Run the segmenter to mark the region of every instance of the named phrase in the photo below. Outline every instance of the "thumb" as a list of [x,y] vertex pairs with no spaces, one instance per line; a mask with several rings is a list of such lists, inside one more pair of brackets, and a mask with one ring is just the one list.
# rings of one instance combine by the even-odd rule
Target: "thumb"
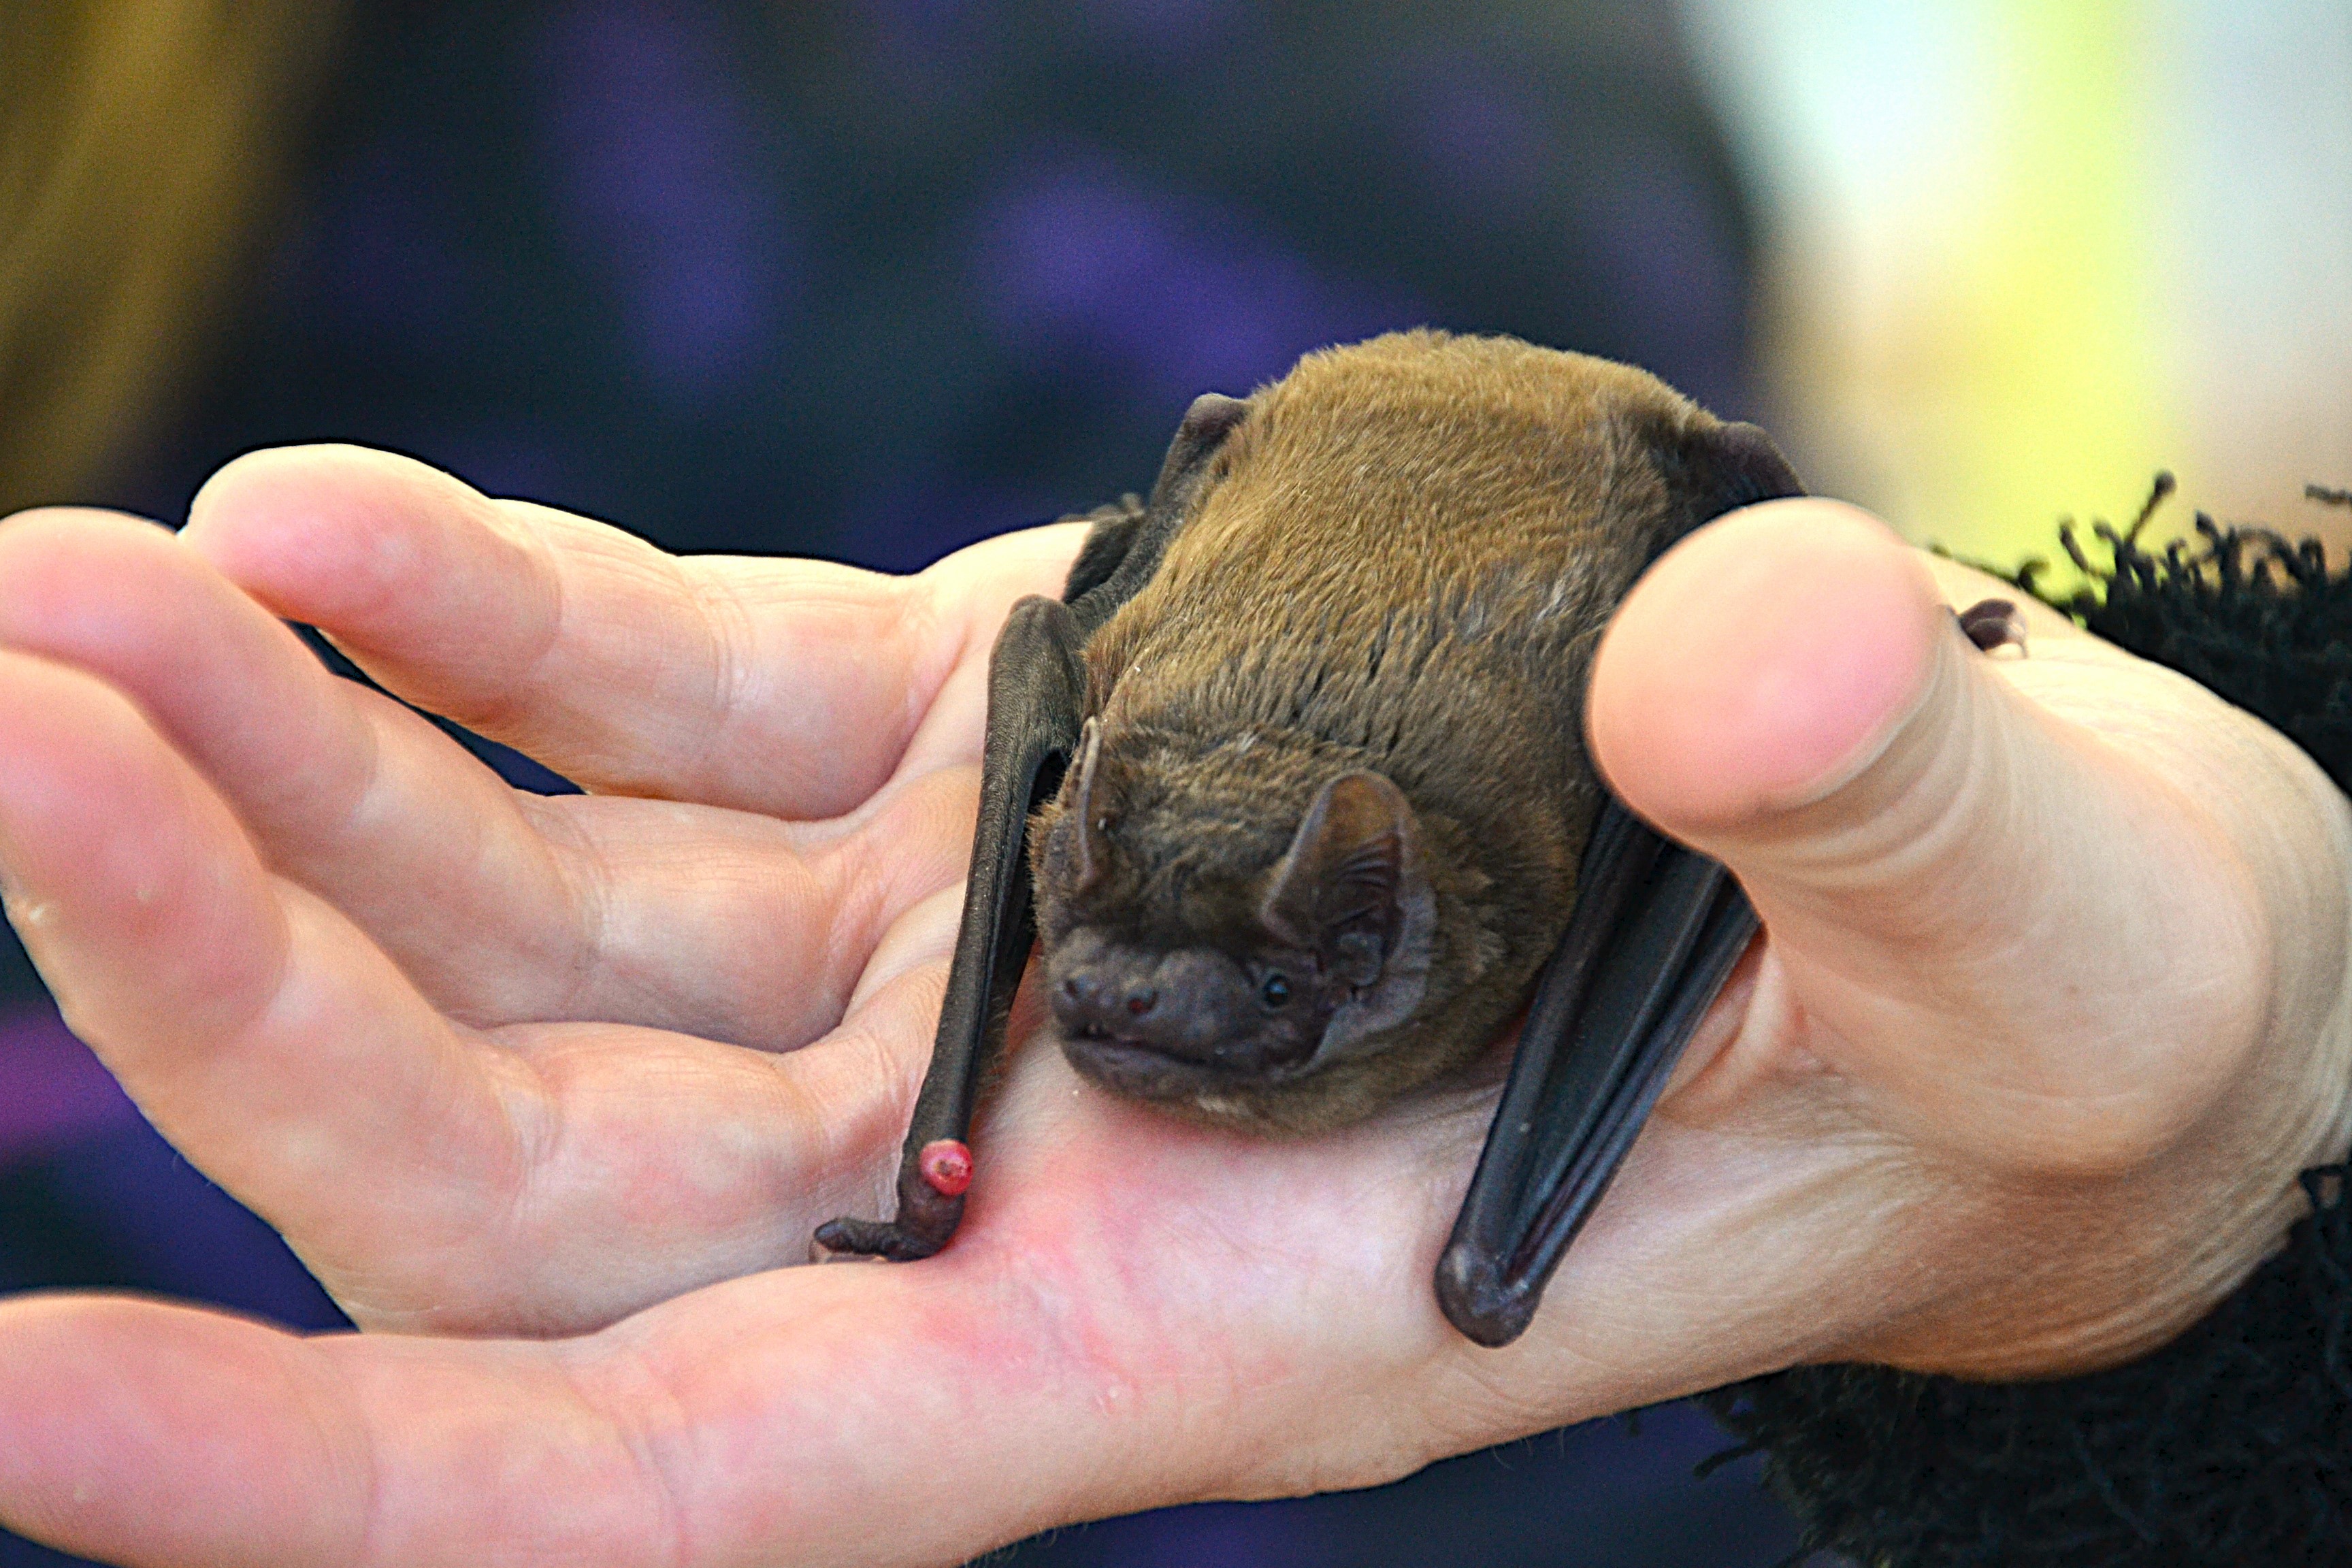
[[[1750,994],[1781,1009],[1776,1044],[1846,1076],[1887,1130],[1998,1165],[2088,1174],[2135,1165],[2179,1137],[2245,1064],[2273,1004],[2265,905],[2227,826],[2200,805],[2197,770],[2213,766],[2207,730],[2259,727],[2189,684],[2093,640],[2033,605],[2027,658],[1985,657],[1957,628],[1946,591],[1981,598],[2001,584],[1915,552],[1866,513],[1806,498],[1749,508],[1698,531],[1661,559],[1635,587],[1607,633],[1596,661],[1588,715],[1595,760],[1622,800],[1663,830],[1727,864],[1767,926],[1766,984]],[[2153,702],[2179,722],[2134,725]]]

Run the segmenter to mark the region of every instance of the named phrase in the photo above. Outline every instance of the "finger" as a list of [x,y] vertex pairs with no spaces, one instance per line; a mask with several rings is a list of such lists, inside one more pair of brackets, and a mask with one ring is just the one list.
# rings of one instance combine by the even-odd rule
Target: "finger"
[[[962,667],[984,659],[996,626],[1014,597],[1055,589],[1079,542],[1076,528],[1012,535],[908,580],[816,562],[671,557],[619,530],[529,503],[491,500],[450,477],[407,459],[351,447],[315,447],[252,454],[218,472],[193,503],[187,542],[278,615],[320,626],[376,678],[410,700],[517,747],[595,791],[657,795],[801,818],[835,816],[866,798],[898,770],[943,689]],[[962,728],[976,755],[977,715]]]
[[412,1279],[394,1278],[367,1326],[446,1332],[567,1333],[593,1330],[688,1289],[809,1260],[811,1236],[827,1218],[872,1208],[887,1194],[939,1014],[959,901],[952,889],[928,900],[891,929],[841,1024],[808,1047],[780,1058],[649,1031],[581,1025],[528,1026],[497,1031],[490,1037],[530,1065],[534,1090],[526,1128],[534,1160],[528,1184],[499,1215],[512,1243],[486,1242],[465,1293],[418,1291]]
[[[658,1561],[659,1485],[616,1440],[615,1426],[566,1391],[558,1356],[541,1347],[440,1344],[375,1338],[310,1342],[215,1313],[142,1302],[58,1299],[0,1306],[0,1342],[8,1347],[0,1398],[11,1436],[0,1448],[0,1518],[20,1532],[75,1552],[126,1564],[381,1564],[528,1560],[592,1563]],[[516,1405],[530,1408],[530,1425],[506,1418]]]
[[363,1225],[390,1194],[371,1188],[348,1200],[341,1184],[357,1177],[403,1185],[414,1226],[430,1223],[436,1201],[457,1188],[455,1224],[479,1223],[484,1188],[494,1197],[519,1176],[521,1151],[479,1057],[464,1049],[397,972],[325,905],[271,877],[223,804],[119,695],[89,676],[12,653],[0,654],[0,707],[11,728],[10,766],[0,772],[0,863],[7,868],[9,915],[50,982],[68,1024],[116,1069],[151,1120],[201,1157],[224,1185],[258,1198],[280,1226],[334,1226],[340,1213]]
[[0,642],[100,674],[138,702],[166,738],[219,787],[273,868],[344,910],[448,1013],[476,1024],[592,1017],[775,1047],[797,1047],[835,1026],[877,933],[914,902],[957,877],[971,805],[970,779],[943,773],[911,781],[845,823],[798,827],[734,812],[639,801],[519,795],[416,714],[325,671],[289,632],[161,529],[106,513],[52,511],[12,519],[0,534]]
[[[919,1330],[937,1305],[905,1271],[804,1269],[690,1298],[626,1342],[556,1345],[338,1337],[308,1342],[220,1315],[150,1303],[58,1300],[0,1306],[0,1522],[62,1549],[129,1565],[382,1566],[492,1562],[908,1564],[959,1562],[1046,1520],[1053,1473],[1079,1468],[1077,1448],[1108,1423],[1085,1419],[1079,1390],[1001,1366]],[[1035,1446],[1002,1437],[1043,1416],[1060,1435]]]
[[220,799],[119,694],[87,674],[0,652],[0,712],[8,715],[12,765],[0,773],[0,852],[10,915],[52,983],[69,1024],[115,1070],[151,1120],[213,1177],[280,1229],[356,1318],[376,1326],[460,1331],[575,1331],[711,1280],[802,1258],[815,1224],[870,1197],[899,1137],[936,1012],[953,923],[952,891],[934,895],[883,934],[850,1014],[811,1048],[780,1058],[644,1029],[572,1024],[514,1026],[484,1037],[452,1026],[336,910],[268,872]]
[[[1796,1010],[1781,1034],[1866,1087],[1874,1112],[1920,1142],[2038,1168],[2126,1169],[2178,1139],[2245,1068],[2275,996],[2263,933],[2269,918],[2233,832],[2209,807],[2261,739],[2242,714],[2038,613],[2026,659],[1984,658],[1956,631],[1944,593],[1919,557],[1859,511],[1807,500],[1752,508],[1700,531],[1659,562],[1613,622],[1596,663],[1590,721],[1597,761],[1637,811],[1732,866],[1763,915],[1783,987],[1763,985]],[[2136,734],[2089,721],[2137,710],[2170,719]]]
[[634,1024],[769,1050],[794,1051],[839,1026],[887,932],[921,901],[961,885],[978,799],[976,767],[929,772],[890,789],[846,819],[799,825],[692,805],[588,795],[523,801],[522,814],[557,851],[573,917],[564,929],[585,934],[569,965],[527,952],[507,960],[450,950],[418,932],[431,969],[461,970],[469,994],[499,993],[494,1008],[467,1012],[469,1021],[594,1020]]
[[6,1346],[0,1405],[11,1437],[0,1446],[0,1521],[20,1534],[80,1554],[117,1563],[258,1563],[269,1561],[356,1563],[365,1535],[371,1484],[367,1434],[335,1401],[316,1397],[318,1353],[297,1339],[219,1315],[144,1302],[29,1299],[0,1303],[0,1345]]

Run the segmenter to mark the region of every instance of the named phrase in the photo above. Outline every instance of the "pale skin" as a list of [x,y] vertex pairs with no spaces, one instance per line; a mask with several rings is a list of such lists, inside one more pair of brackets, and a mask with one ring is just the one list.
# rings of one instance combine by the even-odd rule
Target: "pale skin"
[[[817,1221],[881,1205],[942,987],[974,802],[985,651],[1013,598],[1055,589],[1079,538],[1073,527],[1009,535],[906,580],[789,561],[672,560],[597,523],[476,494],[413,463],[342,447],[253,456],[215,479],[181,537],[108,514],[55,510],[0,524],[0,859],[12,915],[78,1028],[186,1155],[278,1227],[368,1333],[306,1339],[196,1308],[87,1296],[0,1303],[0,1521],[71,1550],[128,1563],[948,1563],[1055,1523],[1194,1498],[1273,1495],[1383,1481],[1445,1454],[1806,1360],[1865,1359],[2004,1377],[2087,1369],[2159,1343],[2242,1279],[2295,1214],[2294,1171],[2344,1153],[2351,819],[2327,780],[2285,741],[2195,688],[2030,610],[2027,656],[1975,654],[1946,611],[2000,590],[1831,501],[1774,501],[1694,535],[1639,584],[1605,640],[1590,703],[1595,755],[1630,805],[1736,869],[1768,925],[1524,1342],[1499,1353],[1465,1343],[1437,1315],[1429,1277],[1484,1131],[1492,1073],[1331,1136],[1275,1143],[1184,1126],[1086,1088],[1054,1052],[1024,1050],[982,1128],[969,1215],[952,1247],[924,1264],[799,1268]],[[510,793],[421,719],[320,670],[277,617],[319,624],[393,690],[528,751],[593,792],[548,802]]]

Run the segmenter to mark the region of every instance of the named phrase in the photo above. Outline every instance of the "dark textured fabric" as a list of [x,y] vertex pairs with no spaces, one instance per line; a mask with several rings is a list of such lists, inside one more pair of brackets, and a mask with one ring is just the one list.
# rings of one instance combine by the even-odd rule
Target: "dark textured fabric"
[[[2352,571],[2331,574],[2317,540],[2290,541],[2266,529],[2224,528],[2202,511],[2196,515],[2197,541],[2174,542],[2158,554],[2138,549],[2135,536],[2172,487],[2164,475],[2138,524],[2124,534],[2099,524],[2094,532],[2111,558],[2105,566],[2094,563],[2070,529],[2061,531],[2063,547],[2095,584],[2067,595],[2042,595],[2098,635],[2140,656],[2184,673],[2296,741],[2347,793],[2352,793]],[[2347,505],[2347,493],[2311,488],[2312,499]],[[2038,574],[2030,568],[2018,580],[2031,590]]]
[[[2138,1362],[2086,1377],[1990,1385],[1859,1365],[1800,1368],[1718,1390],[1703,1403],[1767,1465],[1768,1481],[1801,1517],[1807,1548],[1836,1550],[1874,1568],[2079,1568],[2352,1563],[2352,1218],[2345,1201],[2347,1166],[2305,1173],[2314,1211],[2242,1288],[2182,1337]],[[2187,674],[2294,739],[2352,794],[2352,573],[2330,575],[2320,545],[2252,529],[2224,529],[2200,513],[2197,540],[2152,552],[2137,548],[2138,531],[2095,530],[2110,560],[2095,565],[2069,530],[2061,538],[2094,585],[2049,600],[2117,645]],[[2161,479],[2149,510],[2170,490]]]

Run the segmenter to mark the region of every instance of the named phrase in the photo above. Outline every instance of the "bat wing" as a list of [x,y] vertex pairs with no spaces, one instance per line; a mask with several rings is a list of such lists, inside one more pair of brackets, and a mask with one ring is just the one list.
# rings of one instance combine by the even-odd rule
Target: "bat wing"
[[1531,1321],[1548,1280],[1612,1181],[1696,1027],[1757,928],[1757,917],[1723,867],[1659,837],[1611,797],[1604,806],[1585,855],[1571,925],[1540,979],[1496,1118],[1436,1278],[1441,1306],[1455,1327],[1477,1343],[1496,1347],[1514,1341]]
[[980,805],[961,921],[931,1060],[918,1098],[897,1178],[898,1213],[890,1220],[835,1219],[818,1228],[815,1238],[828,1250],[907,1260],[930,1256],[947,1244],[960,1224],[972,1166],[969,1137],[978,1090],[1003,1048],[1005,1018],[1035,937],[1026,829],[1034,811],[1058,790],[1078,737],[1088,688],[1082,650],[1094,631],[1150,580],[1188,515],[1214,451],[1247,411],[1247,403],[1211,394],[1194,401],[1172,442],[1149,504],[1103,508],[1072,571],[1063,601],[1029,597],[1015,605],[992,651]]
[[[1435,1279],[1441,1308],[1458,1330],[1480,1345],[1505,1346],[1526,1330],[1552,1273],[1606,1191],[1696,1028],[1759,926],[1746,897],[1721,865],[1663,838],[1608,795],[1586,847],[1570,926],[1540,977],[1496,1115]],[[1795,475],[1763,432],[1748,424],[1712,425],[1676,431],[1660,467],[1683,491],[1687,527],[1758,500],[1802,494]]]

